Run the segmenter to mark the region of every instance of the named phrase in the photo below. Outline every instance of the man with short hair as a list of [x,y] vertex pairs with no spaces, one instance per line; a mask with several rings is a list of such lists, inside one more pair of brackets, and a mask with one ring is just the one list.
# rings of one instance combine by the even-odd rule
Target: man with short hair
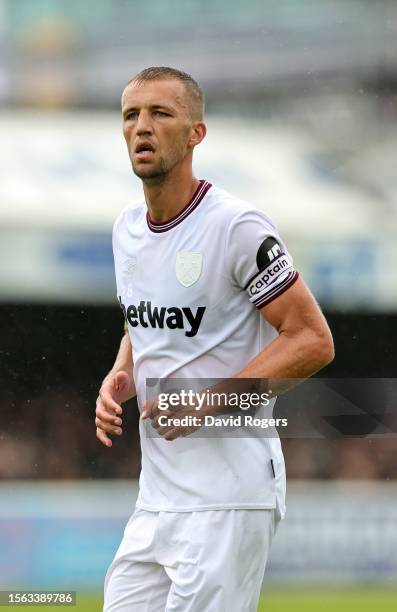
[[[176,422],[172,408],[162,412],[155,401],[147,402],[146,379],[194,379],[215,378],[239,381],[267,379],[278,394],[277,380],[307,378],[333,359],[332,337],[320,309],[293,266],[292,260],[272,221],[266,215],[204,180],[195,179],[192,168],[193,150],[205,137],[203,92],[191,76],[173,68],[155,67],[143,70],[128,83],[122,95],[123,131],[134,173],[142,179],[145,199],[124,209],[114,224],[113,243],[118,298],[126,319],[126,329],[115,364],[101,385],[96,410],[97,437],[105,446],[113,446],[109,435],[122,435],[121,404],[136,394],[141,415],[140,426],[142,465],[139,494],[135,510],[126,527],[123,539],[106,576],[104,612],[254,612],[257,607],[268,551],[278,523],[285,513],[285,470],[279,437],[258,436],[198,436],[204,417],[220,415],[223,409],[207,403],[198,412],[195,407],[179,407]],[[199,421],[186,424],[181,417],[199,415]]]

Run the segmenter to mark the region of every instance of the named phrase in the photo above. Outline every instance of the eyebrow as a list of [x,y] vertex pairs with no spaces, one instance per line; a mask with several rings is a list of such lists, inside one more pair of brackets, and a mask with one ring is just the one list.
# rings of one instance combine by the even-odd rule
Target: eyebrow
[[[160,109],[171,113],[176,111],[175,110],[174,108],[164,104],[151,104],[153,105],[149,105],[149,109],[152,110],[156,110]],[[139,106],[135,105],[132,105],[121,111],[123,115],[124,116],[130,112],[133,111],[139,110]]]

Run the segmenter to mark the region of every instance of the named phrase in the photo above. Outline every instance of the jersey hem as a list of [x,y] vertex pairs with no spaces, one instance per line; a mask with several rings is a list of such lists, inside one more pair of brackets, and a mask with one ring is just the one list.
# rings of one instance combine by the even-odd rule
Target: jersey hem
[[276,509],[276,502],[264,504],[257,503],[247,504],[213,504],[196,506],[176,507],[178,508],[167,506],[153,506],[136,502],[136,508],[153,512],[171,512],[176,513],[181,512],[193,512],[215,510],[261,510]]

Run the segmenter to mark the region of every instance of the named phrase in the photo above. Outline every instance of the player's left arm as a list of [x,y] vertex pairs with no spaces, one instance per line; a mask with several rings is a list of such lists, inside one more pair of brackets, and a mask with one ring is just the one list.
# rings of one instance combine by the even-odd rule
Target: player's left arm
[[326,320],[313,296],[300,276],[294,284],[278,297],[260,310],[261,315],[277,330],[278,336],[240,371],[236,374],[236,378],[268,379],[270,388],[278,394],[294,383],[283,383],[283,379],[306,379],[332,361],[334,357],[334,346],[332,336]]
[[[324,316],[311,293],[293,266],[293,261],[270,219],[260,211],[248,209],[238,214],[230,225],[225,246],[225,254],[232,286],[246,291],[252,304],[278,333],[277,337],[229,379],[217,385],[211,390],[219,393],[238,392],[248,392],[271,388],[273,395],[278,395],[310,376],[332,361],[334,352],[332,336]],[[190,433],[186,428],[176,427],[172,429],[160,427],[158,422],[159,412],[155,402],[153,406],[145,407],[141,418],[152,418],[152,424],[166,439],[171,440]],[[228,405],[217,408],[211,406],[201,410],[202,415],[208,409],[208,415],[232,411]],[[195,411],[193,409],[179,411],[179,416]]]
[[[315,373],[334,359],[334,348],[332,336],[327,323],[313,296],[300,276],[299,277],[286,291],[260,310],[261,315],[277,330],[278,336],[247,364],[242,370],[235,374],[234,379],[249,379],[247,388],[242,385],[241,392],[252,390],[251,384],[253,379],[259,383],[266,380],[266,389],[271,389],[273,395],[279,395]],[[158,420],[160,413],[156,405],[151,415],[153,427],[166,439],[170,441],[193,432],[196,428],[166,426],[162,428]],[[211,390],[221,392],[235,391],[234,382],[230,379]],[[179,411],[178,416],[196,415],[194,407]],[[225,409],[210,407],[205,412],[209,414],[222,414]],[[144,410],[143,419],[150,415]],[[234,412],[229,406],[225,412]],[[163,413],[171,417],[171,412]]]

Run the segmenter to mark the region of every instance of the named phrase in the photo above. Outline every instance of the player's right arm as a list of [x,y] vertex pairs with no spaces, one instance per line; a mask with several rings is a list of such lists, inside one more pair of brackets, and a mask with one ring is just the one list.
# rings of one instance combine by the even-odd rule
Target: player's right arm
[[95,419],[96,429],[96,437],[106,446],[111,448],[112,442],[108,434],[122,435],[122,403],[136,396],[136,391],[133,376],[133,368],[132,345],[127,330],[121,341],[120,347],[113,367],[103,381],[99,393],[96,403]]

